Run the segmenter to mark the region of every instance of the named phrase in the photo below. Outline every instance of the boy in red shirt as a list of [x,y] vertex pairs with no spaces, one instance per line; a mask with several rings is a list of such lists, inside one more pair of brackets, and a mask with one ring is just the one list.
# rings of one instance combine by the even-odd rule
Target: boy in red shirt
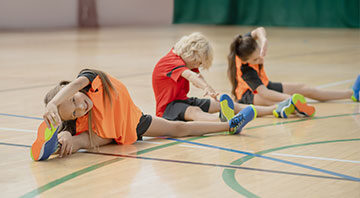
[[[236,103],[233,105],[231,98],[226,95],[222,95],[219,100],[217,99],[218,93],[208,84],[200,73],[199,68],[207,69],[211,66],[213,58],[213,50],[208,40],[201,33],[193,33],[181,38],[170,51],[167,55],[160,59],[153,70],[152,79],[152,83],[156,101],[156,116],[164,118],[168,120],[193,121],[225,121],[230,119],[237,113],[248,106],[243,104]],[[186,97],[189,90],[189,81],[196,87],[201,89],[205,92],[204,96],[208,95],[212,99],[202,99],[194,97]],[[252,106],[254,113],[260,116],[265,115],[271,115],[276,106],[275,105],[266,107],[260,106]],[[292,113],[293,111],[284,105],[283,111]],[[220,112],[220,116],[212,113]]]

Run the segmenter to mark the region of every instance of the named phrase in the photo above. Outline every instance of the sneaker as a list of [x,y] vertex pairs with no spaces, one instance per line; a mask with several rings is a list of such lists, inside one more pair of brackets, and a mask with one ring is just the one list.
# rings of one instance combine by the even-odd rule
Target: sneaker
[[31,157],[34,161],[40,161],[48,159],[51,154],[55,153],[58,148],[58,141],[57,137],[58,133],[58,127],[56,128],[52,127],[51,129],[47,128],[46,122],[42,122],[38,129],[37,138],[34,143],[33,143],[30,151]]
[[360,76],[359,74],[354,84],[352,90],[353,88],[353,93],[352,97],[351,97],[354,102],[359,102],[360,100],[359,100],[360,84]]
[[308,117],[313,117],[315,114],[315,107],[312,106],[307,104],[304,96],[300,94],[293,94],[291,98],[291,102],[294,106],[296,111],[297,112]]
[[274,110],[273,111],[273,115],[278,118],[286,118],[295,111],[295,108],[291,101],[292,97],[281,102],[276,105],[276,109]]
[[257,114],[256,110],[253,105],[251,105],[245,108],[233,117],[229,122],[230,130],[231,128],[230,134],[236,134],[240,133],[242,129],[247,123],[256,118]]
[[224,94],[220,96],[220,109],[219,116],[221,121],[224,122],[228,121],[232,118],[233,118],[235,114],[234,111],[234,105],[233,101],[228,94]]

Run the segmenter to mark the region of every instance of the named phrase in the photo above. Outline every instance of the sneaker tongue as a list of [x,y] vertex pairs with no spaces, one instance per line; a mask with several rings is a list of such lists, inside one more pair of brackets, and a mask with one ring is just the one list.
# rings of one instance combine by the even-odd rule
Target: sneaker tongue
[[280,102],[279,104],[278,102],[278,107],[282,107],[288,105],[291,99],[292,98],[289,98],[285,100]]

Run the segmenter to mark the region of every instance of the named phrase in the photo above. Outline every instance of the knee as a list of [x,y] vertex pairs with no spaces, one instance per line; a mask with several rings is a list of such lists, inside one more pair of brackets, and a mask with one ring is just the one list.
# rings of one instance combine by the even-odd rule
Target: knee
[[201,108],[197,106],[191,106],[187,108],[185,113],[189,114],[193,114],[201,112],[203,112]]
[[187,108],[185,112],[184,118],[186,119],[184,120],[195,120],[200,113],[203,113],[202,109],[199,107],[195,106],[191,106]]
[[300,95],[301,94],[305,95],[305,96],[310,94],[315,91],[314,88],[311,87],[305,84],[301,83],[297,85]]

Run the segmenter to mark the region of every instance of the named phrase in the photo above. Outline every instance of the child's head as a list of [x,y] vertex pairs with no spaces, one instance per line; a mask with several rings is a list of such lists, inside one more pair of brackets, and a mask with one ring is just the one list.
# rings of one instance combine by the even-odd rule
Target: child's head
[[[62,120],[63,121],[74,120],[79,117],[83,116],[90,111],[90,110],[93,106],[93,104],[89,97],[85,94],[80,91],[74,95],[67,99],[65,101],[58,105],[58,112]],[[67,81],[61,81],[58,85],[49,91],[46,95],[44,101],[46,106],[49,102],[50,102],[61,89],[71,82]]]
[[232,61],[235,61],[235,56],[238,56],[241,60],[250,64],[256,65],[257,64],[263,64],[263,59],[260,55],[260,49],[256,41],[251,37],[242,37],[241,35],[237,35],[239,36],[236,36],[232,43],[230,47],[230,50],[229,59],[231,55]]
[[206,37],[200,33],[196,32],[187,36],[183,36],[175,45],[174,48],[174,53],[175,53],[181,57],[185,62],[187,67],[191,69],[202,67],[202,68],[207,69],[211,66],[213,58],[213,51],[212,47]]
[[260,57],[260,52],[259,47],[256,41],[251,37],[242,37],[241,35],[237,35],[231,44],[230,48],[230,52],[228,56],[228,76],[230,81],[232,85],[232,94],[235,95],[235,91],[237,86],[236,73],[237,73],[236,64],[236,56],[238,56],[241,60],[242,61],[253,65],[260,64],[262,68],[263,60],[264,59]]

